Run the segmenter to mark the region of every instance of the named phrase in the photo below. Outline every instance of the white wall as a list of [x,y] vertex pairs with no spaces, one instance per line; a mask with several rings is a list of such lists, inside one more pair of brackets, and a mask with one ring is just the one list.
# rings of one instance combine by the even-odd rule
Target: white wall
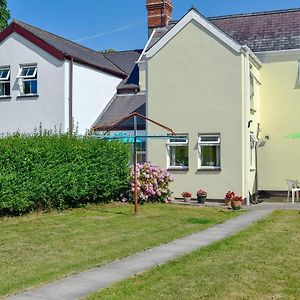
[[90,67],[74,63],[73,76],[73,117],[75,125],[78,125],[78,130],[79,134],[84,134],[93,124],[116,92],[116,88],[122,79],[107,74]]
[[[64,116],[64,100],[65,95],[64,86],[64,61],[60,61],[16,33],[13,33],[5,40],[0,44],[0,66],[10,66],[11,70],[11,99],[0,99],[0,133],[15,132],[15,131],[26,132],[32,132],[36,126],[38,128],[40,121],[44,129],[52,129],[56,126],[58,129],[60,126],[65,127]],[[18,76],[20,64],[37,64],[38,68],[38,97],[22,98],[17,98],[19,94]]]

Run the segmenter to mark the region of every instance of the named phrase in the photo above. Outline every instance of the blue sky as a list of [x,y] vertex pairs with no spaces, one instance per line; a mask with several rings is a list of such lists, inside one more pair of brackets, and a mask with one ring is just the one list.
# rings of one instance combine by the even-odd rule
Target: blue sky
[[[136,49],[143,48],[147,38],[147,16],[145,6],[146,0],[77,0],[8,0],[8,4],[12,17],[62,36],[94,49],[98,50],[112,48],[119,50]],[[294,0],[212,0],[173,0],[174,8],[173,19],[178,19],[182,17],[193,4],[196,8],[206,16],[212,16],[228,14],[281,9],[300,7],[300,0]]]

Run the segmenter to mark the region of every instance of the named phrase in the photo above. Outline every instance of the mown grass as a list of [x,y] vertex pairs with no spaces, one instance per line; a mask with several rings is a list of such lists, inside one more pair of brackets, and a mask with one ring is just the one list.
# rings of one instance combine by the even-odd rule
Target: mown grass
[[140,206],[138,216],[133,216],[133,207],[129,205],[111,204],[107,205],[92,206],[85,208],[45,214],[36,213],[21,217],[13,218],[0,218],[0,296],[6,295],[47,282],[118,259],[205,228],[224,221],[238,214],[220,209],[186,207],[175,205],[155,204]]
[[270,216],[232,237],[226,239],[162,266],[153,269],[136,277],[129,279],[88,297],[87,300],[104,299],[128,299],[132,300],[137,299],[171,299],[191,300],[196,299],[253,299],[257,300],[270,299],[300,299],[300,214],[296,211],[292,212],[275,212]]

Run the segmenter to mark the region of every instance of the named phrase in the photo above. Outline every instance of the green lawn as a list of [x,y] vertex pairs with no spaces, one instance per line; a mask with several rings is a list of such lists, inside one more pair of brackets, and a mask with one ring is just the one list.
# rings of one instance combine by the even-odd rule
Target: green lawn
[[14,218],[0,218],[0,297],[20,290],[47,282],[123,257],[208,227],[237,215],[236,213],[219,209],[186,207],[175,205],[155,204],[140,206],[139,216],[133,216],[133,206],[116,204],[93,206],[83,209],[76,209],[60,213],[56,212],[45,214],[31,214],[26,216]]
[[106,289],[87,298],[88,300],[103,299],[148,299],[179,299],[183,300],[204,299],[253,299],[257,300],[268,299],[300,299],[300,214],[296,211],[291,212],[277,212],[234,236],[174,261],[163,266],[157,267],[147,272]]

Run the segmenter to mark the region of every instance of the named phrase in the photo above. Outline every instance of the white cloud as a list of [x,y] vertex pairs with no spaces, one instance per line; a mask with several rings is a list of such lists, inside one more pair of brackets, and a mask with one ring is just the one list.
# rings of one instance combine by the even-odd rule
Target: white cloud
[[143,21],[136,22],[132,24],[127,25],[110,30],[103,32],[102,32],[89,36],[82,37],[75,40],[75,42],[79,42],[88,40],[93,39],[104,36],[119,32],[127,30],[136,26],[140,24],[144,23],[144,19]]

